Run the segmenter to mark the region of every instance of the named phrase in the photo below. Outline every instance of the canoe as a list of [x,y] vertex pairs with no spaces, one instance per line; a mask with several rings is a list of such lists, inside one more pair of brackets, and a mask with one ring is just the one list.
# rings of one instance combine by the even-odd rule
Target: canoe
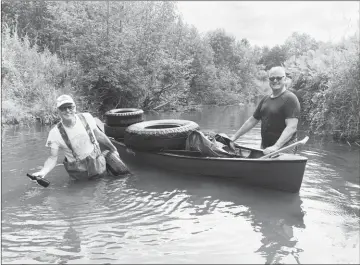
[[302,183],[307,161],[307,158],[299,155],[289,154],[281,154],[274,158],[260,158],[263,154],[260,149],[237,145],[238,148],[241,148],[243,153],[247,152],[246,158],[234,157],[229,158],[219,157],[204,157],[200,152],[183,150],[146,151],[131,149],[124,144],[123,139],[115,139],[110,137],[110,139],[117,149],[121,158],[125,163],[129,162],[149,165],[167,170],[176,171],[193,175],[202,175],[221,178],[234,178],[246,184],[261,186],[261,187],[295,193],[299,192]]

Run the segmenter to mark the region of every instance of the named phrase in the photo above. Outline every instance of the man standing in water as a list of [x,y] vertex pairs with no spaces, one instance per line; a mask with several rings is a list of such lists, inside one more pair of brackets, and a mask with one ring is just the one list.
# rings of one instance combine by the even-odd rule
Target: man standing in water
[[106,173],[106,161],[100,150],[99,142],[108,148],[111,152],[115,152],[119,155],[116,148],[105,134],[99,130],[93,117],[90,113],[82,113],[76,114],[76,106],[74,101],[70,95],[61,95],[57,100],[57,105],[58,113],[61,119],[59,123],[50,130],[46,144],[50,149],[50,155],[45,162],[43,168],[39,171],[32,174],[34,176],[43,177],[49,173],[55,166],[57,162],[59,148],[63,149],[65,155],[64,164],[65,168],[71,177],[75,179],[89,179],[100,176]]
[[[277,66],[270,69],[269,74],[269,84],[272,90],[272,94],[264,97],[258,105],[254,113],[231,138],[232,142],[249,131],[261,120],[261,137],[262,139],[261,146],[264,150],[265,155],[276,151],[285,146],[297,141],[297,127],[300,114],[300,104],[298,99],[295,94],[287,90],[286,85],[286,79],[285,68]],[[296,147],[291,151],[296,152]]]

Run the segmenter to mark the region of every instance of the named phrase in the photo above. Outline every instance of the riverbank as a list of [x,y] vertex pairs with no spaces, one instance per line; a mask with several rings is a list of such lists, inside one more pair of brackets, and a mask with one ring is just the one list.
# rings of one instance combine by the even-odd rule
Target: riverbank
[[[330,132],[324,133],[318,133],[311,131],[309,123],[306,120],[299,123],[298,129],[304,132],[312,138],[315,138],[320,141],[333,142],[344,143],[350,146],[355,146],[360,147],[360,135],[353,135],[346,137],[339,131]],[[177,113],[177,115],[182,115],[187,113],[191,113],[195,114],[201,112],[203,108],[220,108],[225,106],[207,105],[193,105],[189,106],[183,106],[175,109],[175,108],[165,110],[163,109],[145,111],[145,115],[149,116],[166,115],[173,113]],[[35,118],[21,122],[13,123],[15,122],[9,122],[7,123],[2,121],[2,128],[8,128],[15,127],[20,129],[22,128],[26,128],[31,126],[42,127],[52,126],[59,121],[58,116],[54,116],[54,119],[50,122],[44,123],[40,118]],[[98,117],[102,120],[106,119],[105,118],[104,114],[94,111],[89,111],[94,117]],[[246,108],[250,104],[237,104],[224,107],[229,108],[240,106]],[[214,120],[218,119],[217,118],[215,113]]]

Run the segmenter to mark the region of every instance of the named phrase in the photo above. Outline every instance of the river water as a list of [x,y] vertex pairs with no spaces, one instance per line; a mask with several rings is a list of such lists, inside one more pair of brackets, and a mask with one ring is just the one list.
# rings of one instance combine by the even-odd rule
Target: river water
[[[2,128],[2,166],[1,170],[2,212],[2,263],[34,264],[91,263],[252,263],[260,264],[293,263],[359,263],[359,223],[360,217],[359,146],[335,143],[311,137],[299,154],[309,158],[300,192],[295,194],[246,186],[231,180],[189,176],[174,172],[167,172],[141,165],[128,165],[134,175],[117,179],[111,177],[85,182],[74,182],[69,180],[61,162],[63,157],[59,156],[58,165],[46,178],[52,183],[48,188],[41,187],[26,177],[26,173],[38,170],[43,164],[48,152],[44,146],[49,127],[33,126]],[[234,106],[230,107],[205,107],[201,110],[187,113],[166,113],[146,115],[146,120],[176,118],[192,120],[198,123],[203,131],[223,132],[232,135],[254,110],[254,106]],[[256,147],[260,146],[260,130],[258,126],[239,139],[240,144]],[[300,127],[299,134],[301,140],[305,133]]]

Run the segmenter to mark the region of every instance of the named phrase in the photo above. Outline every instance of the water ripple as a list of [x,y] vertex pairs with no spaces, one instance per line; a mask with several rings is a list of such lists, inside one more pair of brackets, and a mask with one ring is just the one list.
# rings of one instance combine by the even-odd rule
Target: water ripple
[[[120,179],[106,178],[90,182],[69,182],[63,166],[56,167],[49,175],[50,186],[45,189],[27,179],[25,173],[30,169],[34,170],[42,165],[48,154],[43,148],[48,129],[18,129],[3,131],[2,190],[2,263],[42,264],[137,263],[254,263],[262,264],[285,263],[309,263],[315,261],[330,263],[358,263],[359,233],[360,186],[358,173],[359,154],[346,146],[336,145],[322,146],[314,142],[302,147],[301,155],[309,157],[300,194],[290,194],[241,185],[232,181],[164,172],[153,169],[134,167],[133,176]],[[231,136],[247,117],[226,107],[222,109],[222,118],[216,115],[219,109],[211,108],[202,113],[177,114],[181,119],[199,120],[200,127],[215,131],[218,127]],[[258,126],[237,141],[244,145],[260,147],[260,127]]]

